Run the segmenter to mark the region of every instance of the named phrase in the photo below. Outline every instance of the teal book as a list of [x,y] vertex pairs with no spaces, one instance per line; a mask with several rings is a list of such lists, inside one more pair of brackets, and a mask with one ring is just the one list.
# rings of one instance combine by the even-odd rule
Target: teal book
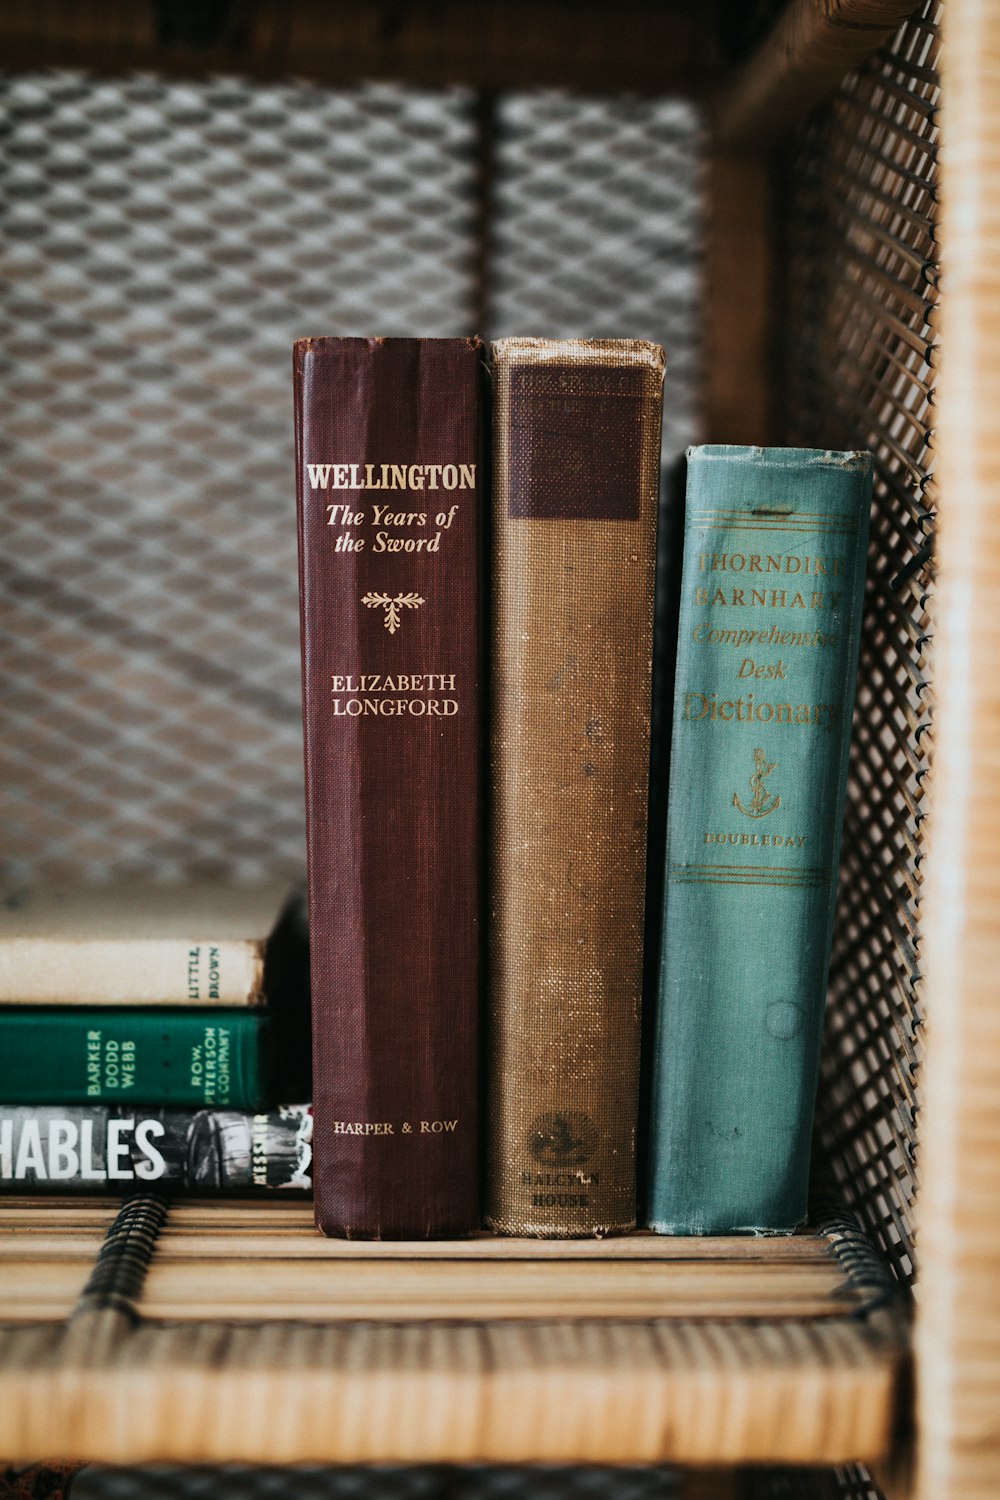
[[268,1019],[260,1011],[224,1009],[101,1009],[16,1007],[0,1009],[0,1103],[41,1105],[103,1103],[211,1107],[260,1108],[266,1100],[263,1052]]
[[810,1144],[831,941],[859,641],[871,491],[871,455],[800,449],[714,446],[690,449],[665,848],[663,914],[651,1081],[648,1217],[652,1229],[675,1234],[770,1234],[791,1232],[805,1217]]

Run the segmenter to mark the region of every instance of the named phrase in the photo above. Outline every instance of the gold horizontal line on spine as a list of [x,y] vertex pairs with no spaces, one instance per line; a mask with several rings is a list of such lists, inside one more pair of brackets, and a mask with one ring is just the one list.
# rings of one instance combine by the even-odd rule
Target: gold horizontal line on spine
[[730,512],[720,511],[695,512],[691,519],[697,524],[716,522],[727,524],[735,523],[758,526],[772,526],[784,528],[799,527],[818,529],[826,527],[857,529],[857,520],[851,516],[831,514],[827,515],[797,512],[786,515],[756,515],[751,512],[739,510]]
[[780,523],[751,522],[723,520],[695,520],[690,524],[697,529],[725,529],[731,531],[761,532],[766,533],[791,532],[813,535],[856,535],[857,528],[853,526],[813,525],[799,525]]
[[828,876],[819,874],[806,874],[797,876],[761,869],[756,871],[696,870],[672,871],[670,878],[678,880],[695,880],[730,881],[737,883],[749,880],[763,880],[771,883],[798,884],[825,884]]
[[747,518],[754,521],[769,521],[773,522],[815,520],[833,522],[837,524],[854,524],[851,517],[840,512],[812,512],[799,510],[786,513],[770,512],[757,512],[740,509],[720,509],[696,512],[696,516],[721,517],[732,519]]
[[728,870],[740,873],[751,872],[780,873],[788,873],[796,875],[829,875],[829,868],[824,866],[803,866],[791,867],[767,865],[763,866],[755,865],[700,863],[678,863],[671,865],[672,871],[704,870],[716,871]]
[[745,883],[758,883],[793,886],[820,886],[829,883],[829,871],[822,867],[808,867],[798,871],[791,870],[787,867],[710,865],[671,865],[668,878],[680,882],[694,883],[699,882],[740,884]]
[[792,880],[781,874],[706,874],[673,874],[669,877],[680,885],[785,885],[789,886],[810,885],[826,885],[826,880],[816,874],[803,880]]
[[786,518],[774,517],[756,517],[746,512],[739,512],[728,515],[711,512],[699,513],[691,519],[697,524],[716,523],[728,525],[733,524],[758,527],[769,526],[782,529],[790,529],[795,528],[815,530],[830,528],[856,530],[856,523],[850,517],[809,518],[797,514]]
[[[586,400],[597,401],[604,400],[609,394],[613,394],[616,399],[625,399],[633,401],[641,401],[646,399],[646,394],[641,390],[636,392],[599,390],[588,391],[583,389],[574,389],[571,394],[571,400]],[[542,391],[535,393],[543,399],[552,398],[548,392]],[[563,399],[569,393],[563,392],[553,393],[555,399]]]
[[743,521],[723,519],[704,522],[694,522],[701,527],[724,527],[731,530],[766,531],[788,531],[805,532],[809,534],[855,534],[857,527],[850,525],[837,526],[831,523],[809,523],[801,524],[790,522],[786,523],[769,521]]
[[772,878],[745,876],[727,876],[703,874],[690,874],[681,876],[670,876],[671,882],[677,884],[717,884],[730,887],[745,886],[765,886],[773,888],[796,889],[824,889],[828,884],[827,879],[815,878],[804,880],[794,880],[777,877]]

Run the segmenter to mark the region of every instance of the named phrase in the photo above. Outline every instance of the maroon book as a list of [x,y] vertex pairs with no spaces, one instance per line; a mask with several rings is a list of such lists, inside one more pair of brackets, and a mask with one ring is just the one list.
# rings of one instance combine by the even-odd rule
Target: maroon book
[[317,1224],[325,1233],[359,1238],[428,1238],[465,1234],[479,1227],[477,1114],[481,872],[481,713],[482,351],[477,339],[329,338],[298,340],[294,363],[314,1060],[314,1189]]

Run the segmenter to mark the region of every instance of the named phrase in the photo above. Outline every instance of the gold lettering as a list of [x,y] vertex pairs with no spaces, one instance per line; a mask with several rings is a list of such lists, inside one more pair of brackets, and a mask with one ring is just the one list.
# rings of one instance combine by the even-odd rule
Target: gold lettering
[[[733,718],[740,723],[760,723],[782,725],[811,725],[824,730],[832,730],[839,721],[840,705],[827,703],[794,705],[789,702],[776,703],[755,698],[752,692],[745,698],[718,701],[717,694],[691,690],[684,693],[683,719],[692,722],[704,720],[730,722]],[[765,673],[778,675],[779,664],[765,668]]]

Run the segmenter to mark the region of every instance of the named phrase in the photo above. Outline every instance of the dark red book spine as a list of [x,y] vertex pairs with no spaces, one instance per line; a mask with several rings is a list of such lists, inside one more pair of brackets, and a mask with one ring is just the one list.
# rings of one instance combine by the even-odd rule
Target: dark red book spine
[[481,873],[481,710],[482,352],[478,340],[323,338],[299,340],[294,351],[296,441],[314,1060],[314,1189],[317,1224],[325,1233],[360,1238],[425,1238],[466,1234],[479,1227],[477,1107]]

